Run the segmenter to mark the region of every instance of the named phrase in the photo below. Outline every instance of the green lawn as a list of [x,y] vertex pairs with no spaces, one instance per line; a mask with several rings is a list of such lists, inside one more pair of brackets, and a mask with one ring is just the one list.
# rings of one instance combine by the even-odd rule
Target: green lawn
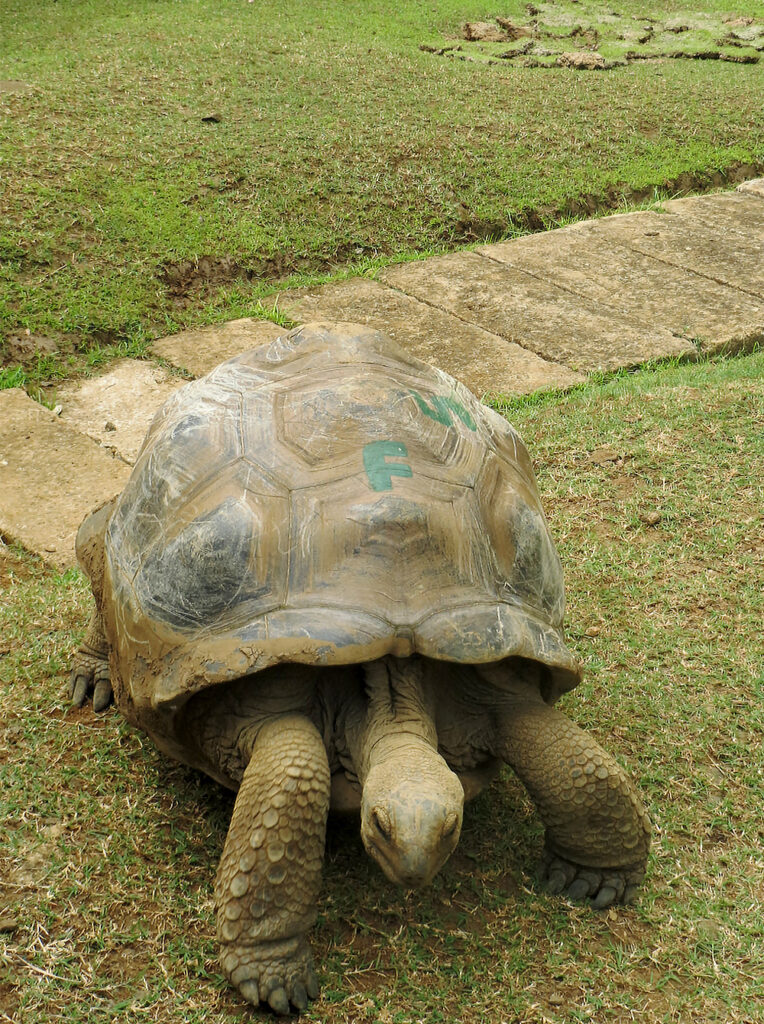
[[[304,1019],[335,1024],[433,1022],[554,1024],[642,1022],[646,1024],[754,1024],[764,1003],[763,934],[764,681],[761,658],[762,593],[764,352],[742,358],[645,371],[558,395],[513,402],[507,411],[530,445],[549,519],[566,569],[569,637],[586,664],[586,682],[563,701],[566,710],[624,762],[644,793],[656,829],[648,876],[637,904],[598,914],[538,891],[534,869],[542,831],[523,790],[508,774],[468,808],[459,848],[429,889],[407,897],[391,885],[364,854],[356,825],[336,825],[330,834],[319,923],[312,938],[324,990]],[[168,761],[113,713],[67,710],[64,693],[68,662],[84,630],[90,606],[85,581],[77,571],[60,576],[23,552],[0,546],[0,819],[0,1020],[21,1024],[138,1024],[176,1021],[221,1024],[253,1018],[217,972],[211,887],[233,801],[213,783]]]
[[[216,0],[2,0],[0,58],[0,342],[4,347],[2,384],[23,383],[12,339],[30,332],[31,346],[54,351],[24,371],[35,378],[72,373],[118,349],[139,355],[152,337],[189,325],[250,314],[260,297],[289,282],[373,268],[381,263],[506,235],[589,210],[651,199],[655,192],[719,185],[764,167],[764,63],[679,59],[635,60],[602,72],[525,66],[531,56],[499,60],[497,55],[528,43],[526,36],[508,45],[461,40],[462,24],[500,13],[520,26],[534,25],[535,63],[554,63],[559,52],[589,52],[596,44],[608,60],[621,60],[631,49],[645,56],[679,50],[759,59],[764,38],[760,3],[740,0],[731,16],[723,0],[656,4],[626,0],[613,8],[588,2],[538,3],[534,18],[518,0],[491,9],[476,0],[385,3],[369,0],[335,2]],[[463,46],[438,56],[443,46]]]

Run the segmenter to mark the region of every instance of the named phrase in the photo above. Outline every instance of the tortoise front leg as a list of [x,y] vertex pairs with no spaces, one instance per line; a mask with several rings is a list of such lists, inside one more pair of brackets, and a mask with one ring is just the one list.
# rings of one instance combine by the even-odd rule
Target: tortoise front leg
[[117,496],[95,508],[84,520],[77,533],[76,546],[78,560],[90,579],[96,606],[93,611],[84,641],[73,659],[69,682],[69,696],[73,705],[81,707],[89,694],[93,694],[93,709],[97,712],[109,707],[113,697],[109,671],[109,648],[104,632],[102,618],[98,611],[102,597],[104,574],[104,538],[107,525],[116,505]]
[[594,906],[601,909],[615,902],[629,902],[643,877],[650,843],[650,823],[636,788],[614,759],[587,733],[540,698],[536,701],[519,701],[504,710],[498,721],[496,754],[509,763],[526,786],[546,826],[545,877],[550,892],[566,891],[571,899],[592,898]]
[[221,964],[226,975],[248,1001],[256,1005],[261,1001],[280,1014],[288,1014],[291,1004],[300,1011],[319,991],[306,934],[315,921],[330,793],[330,771],[322,738],[313,724],[303,716],[291,715],[269,721],[260,728],[238,793],[215,884]]
[[112,703],[112,690],[108,657],[109,649],[104,633],[101,616],[94,607],[84,640],[73,659],[69,680],[69,695],[72,705],[81,707],[91,692],[93,696],[93,710],[97,712],[104,710]]

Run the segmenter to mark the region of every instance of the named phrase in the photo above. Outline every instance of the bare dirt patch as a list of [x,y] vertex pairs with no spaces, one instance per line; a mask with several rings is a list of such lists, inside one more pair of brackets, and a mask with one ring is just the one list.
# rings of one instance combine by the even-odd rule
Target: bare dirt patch
[[472,23],[465,23],[462,29],[462,34],[463,38],[469,41],[488,41],[492,42],[505,41],[509,41],[511,37],[506,30],[494,23],[488,22],[476,22]]
[[160,268],[158,276],[167,289],[170,295],[183,298],[191,293],[198,293],[233,282],[238,279],[251,279],[252,272],[239,264],[231,257],[217,257],[204,256],[197,260],[188,260],[166,263]]
[[[27,580],[33,575],[29,561],[21,558],[5,543],[0,534],[0,587],[4,590],[9,587],[16,581]],[[0,653],[3,648],[0,644]]]
[[121,341],[122,337],[118,331],[95,329],[86,333],[56,331],[49,334],[38,334],[23,328],[15,328],[10,331],[3,340],[0,334],[0,367],[21,367],[28,371],[34,372],[35,368],[49,360],[53,362],[67,359],[71,375],[86,367],[85,354],[97,348],[115,345]]
[[48,336],[33,334],[28,331],[22,331],[10,335],[6,340],[2,349],[1,365],[18,365],[27,366],[36,361],[39,356],[52,355],[60,351],[60,341]]
[[[671,18],[631,17],[578,0],[525,5],[529,20],[525,25],[495,14],[490,20],[464,23],[459,32],[460,44],[441,47],[421,46],[422,50],[453,59],[477,63],[497,64],[507,61],[526,68],[565,68],[578,71],[607,70],[626,66],[633,61],[661,61],[678,59],[717,60],[743,64],[757,64],[764,47],[764,27],[752,18],[734,15],[718,16],[690,11],[682,12]],[[681,50],[668,47],[680,35],[687,44]],[[729,53],[728,48],[744,49],[746,53]],[[497,44],[518,43],[506,50]]]
[[185,260],[165,263],[158,268],[158,277],[175,303],[182,306],[193,300],[212,294],[217,289],[239,282],[249,282],[264,280],[277,283],[286,279],[300,270],[317,268],[303,266],[300,261],[289,254],[279,254],[272,257],[253,260],[248,266],[238,262],[231,256],[216,257],[203,256],[196,260]]
[[[199,259],[165,263],[158,268],[157,276],[176,305],[184,306],[195,300],[211,295],[216,289],[240,282],[266,281],[277,286],[298,273],[316,274],[333,273],[350,262],[366,255],[378,255],[386,251],[382,246],[369,247],[353,242],[341,243],[332,253],[318,253],[312,256],[298,256],[291,252],[278,253],[267,257],[255,258],[245,265],[228,256],[220,257],[204,256]],[[488,237],[493,231],[488,231],[479,237]],[[498,229],[502,225],[492,224],[491,229]]]

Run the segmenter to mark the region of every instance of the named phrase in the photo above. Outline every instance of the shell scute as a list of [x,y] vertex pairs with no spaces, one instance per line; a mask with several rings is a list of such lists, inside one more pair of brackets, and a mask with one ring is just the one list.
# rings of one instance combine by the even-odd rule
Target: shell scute
[[184,397],[185,387],[172,396],[170,412],[158,418],[140,452],[108,527],[107,542],[112,548],[121,552],[127,574],[132,578],[147,550],[157,544],[167,543],[186,518],[185,510],[190,498],[224,467],[240,457],[242,448],[236,408],[241,398],[234,392],[213,388],[208,392],[198,387],[195,381]]
[[551,623],[561,623],[564,611],[564,594],[562,568],[548,529],[535,486],[515,460],[509,463],[505,453],[491,452],[486,459],[476,488],[479,506],[484,512],[482,519],[491,551],[496,562],[500,593],[502,598],[533,610],[540,617]]

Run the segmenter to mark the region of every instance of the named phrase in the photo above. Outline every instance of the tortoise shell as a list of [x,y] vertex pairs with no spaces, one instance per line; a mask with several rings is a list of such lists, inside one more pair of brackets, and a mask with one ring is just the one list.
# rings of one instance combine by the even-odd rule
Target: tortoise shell
[[110,644],[115,698],[126,716],[177,757],[179,740],[173,737],[172,719],[191,694],[282,662],[334,666],[414,653],[451,662],[482,663],[519,655],[547,665],[545,698],[552,700],[578,682],[581,670],[561,637],[564,596],[561,568],[540,503],[528,454],[517,432],[451,377],[405,353],[380,332],[350,324],[311,324],[224,363],[208,375],[179,389],[158,412],[106,529],[103,612]]

